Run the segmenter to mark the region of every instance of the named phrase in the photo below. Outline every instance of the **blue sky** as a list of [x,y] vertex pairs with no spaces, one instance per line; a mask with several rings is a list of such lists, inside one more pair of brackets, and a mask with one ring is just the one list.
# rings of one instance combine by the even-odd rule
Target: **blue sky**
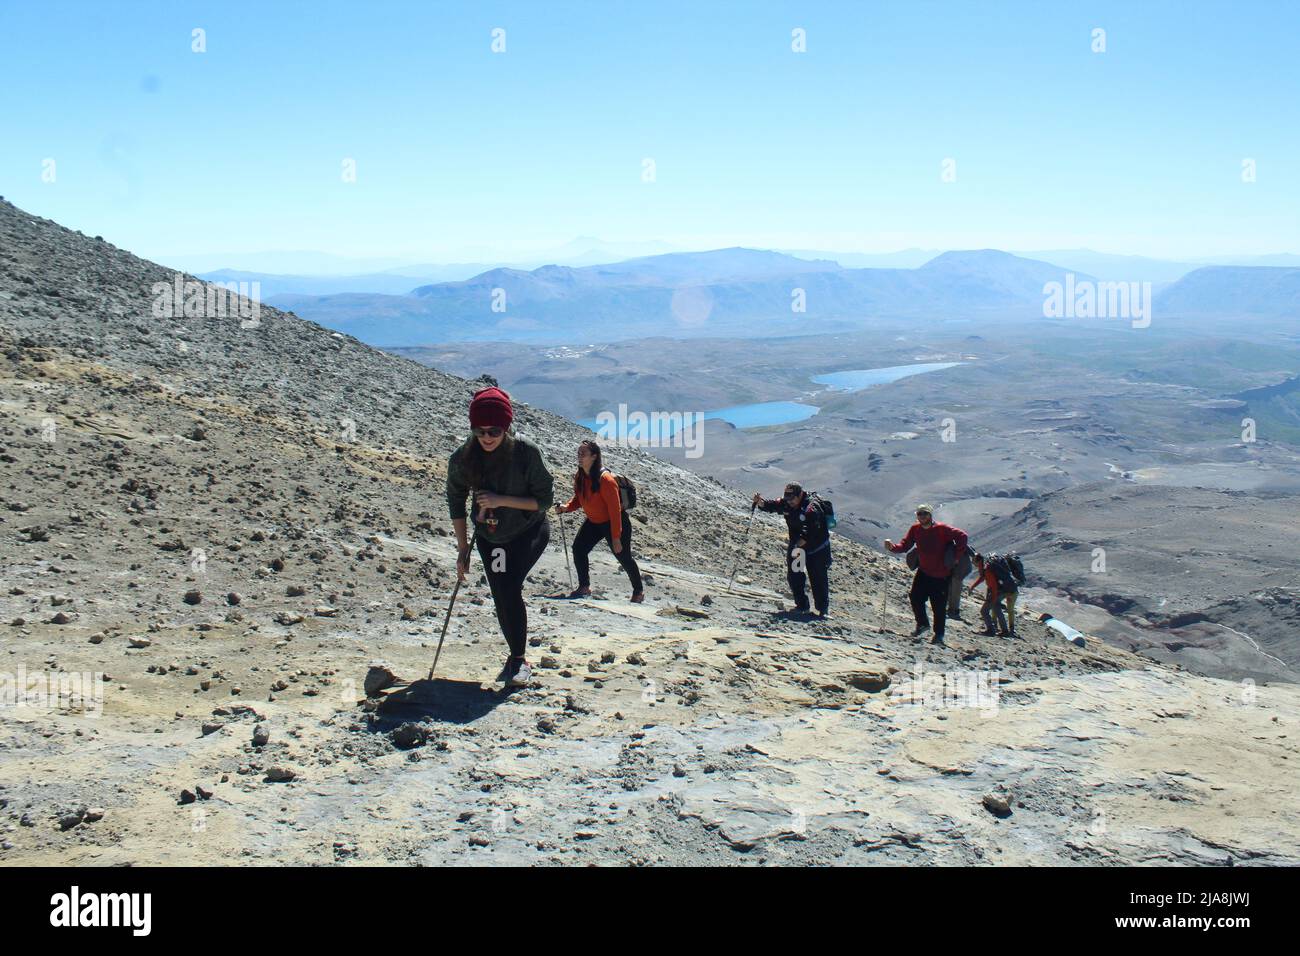
[[[445,261],[553,247],[583,234],[614,240],[662,240],[685,249],[733,245],[873,252],[907,248],[1070,248],[1177,257],[1300,251],[1300,4],[1277,2],[684,2],[141,2],[0,0],[0,193],[17,205],[155,259],[209,252],[310,249],[345,255]],[[791,52],[791,30],[806,29],[807,53]],[[193,28],[206,30],[207,53],[191,52]],[[1242,160],[1256,160],[1257,182],[1242,183]],[[492,53],[492,29],[505,29],[506,52]],[[356,160],[357,182],[342,182],[343,159]],[[1106,53],[1091,51],[1096,27],[1106,29]],[[956,182],[941,181],[942,162],[956,161]],[[55,159],[55,182],[42,182],[44,160]],[[641,181],[646,158],[655,161],[655,182]]]

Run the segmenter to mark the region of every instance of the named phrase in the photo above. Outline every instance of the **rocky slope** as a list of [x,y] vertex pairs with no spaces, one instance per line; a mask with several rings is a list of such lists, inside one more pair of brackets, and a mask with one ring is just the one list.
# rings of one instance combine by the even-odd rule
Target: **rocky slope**
[[[1300,568],[1291,537],[1298,498],[1295,494],[1265,496],[1211,488],[1163,486],[1111,481],[1075,485],[1040,497],[1012,515],[993,522],[981,537],[990,549],[1019,549],[1040,580],[1059,582],[1058,593],[1104,609],[1108,620],[1098,621],[1094,632],[1162,661],[1174,661],[1209,676],[1239,679],[1296,681],[1300,674],[1300,639],[1294,626],[1298,617],[1296,579]],[[1126,527],[1115,528],[1115,513],[1125,515]]]
[[[0,708],[0,864],[657,862],[662,863],[1300,862],[1292,805],[1300,697],[1295,687],[1228,683],[1164,668],[1093,640],[1078,649],[1025,617],[1019,641],[983,638],[969,623],[952,625],[947,648],[913,642],[902,563],[840,540],[833,569],[834,621],[813,626],[782,615],[781,525],[761,517],[744,547],[747,504],[721,486],[634,451],[611,456],[644,490],[636,541],[649,575],[647,604],[632,605],[610,554],[595,554],[595,599],[569,602],[560,534],[529,582],[536,681],[509,696],[488,685],[504,654],[482,580],[463,590],[435,681],[424,681],[450,590],[454,552],[441,492],[447,455],[464,434],[464,406],[474,386],[265,307],[252,327],[236,318],[156,318],[152,285],[175,277],[163,268],[0,203],[0,668],[4,676],[103,672],[102,691],[60,705]],[[561,485],[582,429],[536,409],[522,409],[518,427],[543,445]],[[402,680],[367,699],[366,675],[381,660]],[[724,593],[734,554],[746,559],[733,593]]]

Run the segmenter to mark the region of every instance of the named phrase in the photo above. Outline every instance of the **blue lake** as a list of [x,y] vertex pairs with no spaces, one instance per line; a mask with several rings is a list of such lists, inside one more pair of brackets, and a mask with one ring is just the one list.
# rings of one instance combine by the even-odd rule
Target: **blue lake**
[[941,370],[957,366],[964,363],[948,362],[950,363],[923,363],[900,366],[835,372],[813,377],[815,383],[827,385],[834,389],[841,390],[854,391],[873,386],[893,382],[912,375]]
[[[812,417],[820,410],[817,406],[789,401],[772,401],[731,407],[705,412],[703,419],[724,420],[739,428],[751,428],[799,421]],[[626,430],[628,434],[645,436],[650,434],[655,428],[637,430],[635,423],[630,423]],[[594,431],[599,431],[602,425],[595,419],[581,420],[577,423]],[[671,436],[678,430],[677,426],[664,423],[659,430],[663,437]],[[616,435],[620,430],[620,423],[617,416],[609,423]]]
[[705,413],[705,419],[721,419],[739,428],[751,428],[800,421],[811,417],[819,411],[818,406],[790,401],[775,401],[731,407]]
[[[752,428],[784,424],[805,420],[817,414],[819,406],[793,401],[770,401],[723,408],[705,412],[703,418],[724,420],[738,428]],[[886,384],[913,375],[946,369],[964,363],[920,363],[901,366],[835,372],[813,377],[811,381],[834,390],[855,391],[877,385]],[[583,426],[599,432],[599,424],[595,418],[577,422]],[[676,432],[676,428],[664,427],[664,438]],[[618,423],[616,419],[612,424],[617,431]]]

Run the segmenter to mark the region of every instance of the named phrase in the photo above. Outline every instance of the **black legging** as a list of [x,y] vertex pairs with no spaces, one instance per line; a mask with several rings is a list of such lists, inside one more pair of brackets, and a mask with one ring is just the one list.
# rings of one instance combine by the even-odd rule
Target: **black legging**
[[[578,575],[579,587],[586,588],[590,587],[588,555],[598,541],[604,539],[612,545],[610,522],[596,523],[587,518],[575,536],[573,546],[573,561]],[[632,555],[631,538],[631,526],[627,513],[622,513],[622,532],[620,536],[621,550],[615,557],[629,577],[634,594],[642,592],[643,586],[640,571]]]
[[949,594],[950,576],[940,577],[931,576],[918,569],[915,574],[909,596],[917,625],[922,628],[929,626],[926,610],[927,601],[934,616],[933,633],[936,638],[942,638],[945,633],[946,611]]
[[831,552],[828,542],[817,551],[804,553],[804,565],[806,572],[796,571],[795,550],[791,545],[787,551],[787,580],[798,610],[807,611],[809,606],[805,582],[811,584],[813,599],[813,605],[820,614],[827,614],[829,609],[829,569],[831,562]]
[[520,658],[526,656],[527,636],[527,612],[522,592],[525,579],[547,546],[549,539],[549,522],[544,518],[509,542],[490,542],[481,536],[477,540],[477,546],[491,590],[500,627],[513,656]]

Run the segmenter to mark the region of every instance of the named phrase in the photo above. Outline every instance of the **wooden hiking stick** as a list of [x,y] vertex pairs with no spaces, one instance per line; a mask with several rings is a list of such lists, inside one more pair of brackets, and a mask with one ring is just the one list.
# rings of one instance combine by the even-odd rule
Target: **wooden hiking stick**
[[747,544],[750,532],[756,511],[757,503],[751,505],[751,512],[742,544],[741,548],[738,552],[728,583],[727,588],[725,593],[729,595],[742,557],[744,549]]
[[[438,662],[456,598],[461,586],[461,578],[459,572],[459,555],[458,553],[457,566],[457,580],[448,607],[436,651],[434,660],[428,675],[428,680],[432,680]],[[477,536],[476,528],[467,549],[468,553],[466,561],[466,573],[468,576],[468,569]]]
[[573,589],[572,573],[570,568],[569,555],[567,545],[567,536],[565,530],[564,520],[563,516],[564,512],[557,512],[559,519],[566,563],[566,574],[570,590]]

